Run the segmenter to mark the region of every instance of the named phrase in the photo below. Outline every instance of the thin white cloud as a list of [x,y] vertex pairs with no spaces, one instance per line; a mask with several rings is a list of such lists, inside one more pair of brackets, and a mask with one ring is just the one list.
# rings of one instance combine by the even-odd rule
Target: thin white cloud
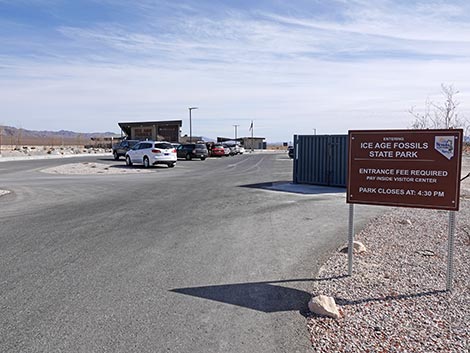
[[296,18],[263,13],[261,19],[256,19],[236,13],[229,17],[215,20],[204,17],[189,17],[184,20],[175,20],[175,32],[159,33],[131,31],[120,27],[106,26],[90,29],[66,27],[59,28],[62,34],[86,47],[99,44],[128,53],[147,54],[161,60],[166,56],[173,61],[209,60],[223,62],[243,61],[247,62],[255,60],[259,62],[290,60],[302,57],[319,57],[328,60],[344,60],[353,59],[357,56],[436,56],[461,57],[470,56],[470,25],[443,21],[444,17],[437,19],[429,15],[414,16],[410,13],[394,13],[390,11],[366,10],[367,15],[357,9],[350,12],[351,21],[344,23],[318,21],[314,19]]

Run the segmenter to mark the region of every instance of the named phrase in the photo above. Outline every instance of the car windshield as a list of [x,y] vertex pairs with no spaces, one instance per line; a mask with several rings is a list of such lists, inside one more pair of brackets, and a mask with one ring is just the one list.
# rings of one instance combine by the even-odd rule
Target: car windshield
[[206,146],[203,144],[196,144],[196,146],[194,147],[202,149],[206,149]]
[[155,143],[155,148],[166,149],[173,149],[174,147],[169,143]]
[[130,147],[131,147],[137,144],[139,142],[137,141],[127,141]]

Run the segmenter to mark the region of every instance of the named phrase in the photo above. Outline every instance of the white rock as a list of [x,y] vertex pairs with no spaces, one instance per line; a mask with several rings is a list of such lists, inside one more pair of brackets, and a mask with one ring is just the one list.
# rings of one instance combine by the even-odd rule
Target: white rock
[[[363,253],[367,250],[365,246],[362,242],[358,241],[353,241],[353,252],[357,254]],[[348,244],[345,244],[340,250],[340,252],[347,253],[348,251]]]
[[334,298],[328,296],[322,295],[317,295],[319,296],[312,297],[308,304],[308,307],[310,311],[316,314],[331,317],[338,320],[341,316],[336,305]]
[[358,241],[354,241],[353,244],[353,251],[358,254],[366,252],[366,248],[364,244],[363,243]]

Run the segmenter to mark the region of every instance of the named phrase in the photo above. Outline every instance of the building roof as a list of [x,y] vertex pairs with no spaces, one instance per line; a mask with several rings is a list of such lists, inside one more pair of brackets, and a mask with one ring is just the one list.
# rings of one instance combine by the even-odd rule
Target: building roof
[[182,125],[182,120],[169,120],[167,121],[153,121],[131,122],[119,122],[118,124],[121,129],[126,135],[130,135],[131,133],[131,128],[134,127],[140,127],[156,125],[160,126],[171,125],[178,125],[180,128]]

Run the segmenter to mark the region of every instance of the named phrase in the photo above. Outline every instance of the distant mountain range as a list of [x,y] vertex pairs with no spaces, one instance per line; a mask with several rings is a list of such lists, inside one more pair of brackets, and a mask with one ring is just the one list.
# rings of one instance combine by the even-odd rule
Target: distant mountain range
[[21,135],[23,137],[27,138],[31,137],[44,138],[52,137],[67,138],[76,138],[80,137],[86,139],[93,137],[116,137],[121,136],[113,132],[104,132],[82,133],[65,130],[55,131],[42,130],[42,131],[22,129],[17,128],[8,126],[0,126],[0,132],[4,137]]
[[86,143],[92,139],[90,138],[116,137],[120,137],[120,135],[113,132],[102,132],[82,133],[65,130],[55,131],[42,130],[42,131],[24,129],[7,126],[0,126],[0,137],[3,144],[19,145],[26,144],[36,144],[41,145],[48,144],[81,144]]

